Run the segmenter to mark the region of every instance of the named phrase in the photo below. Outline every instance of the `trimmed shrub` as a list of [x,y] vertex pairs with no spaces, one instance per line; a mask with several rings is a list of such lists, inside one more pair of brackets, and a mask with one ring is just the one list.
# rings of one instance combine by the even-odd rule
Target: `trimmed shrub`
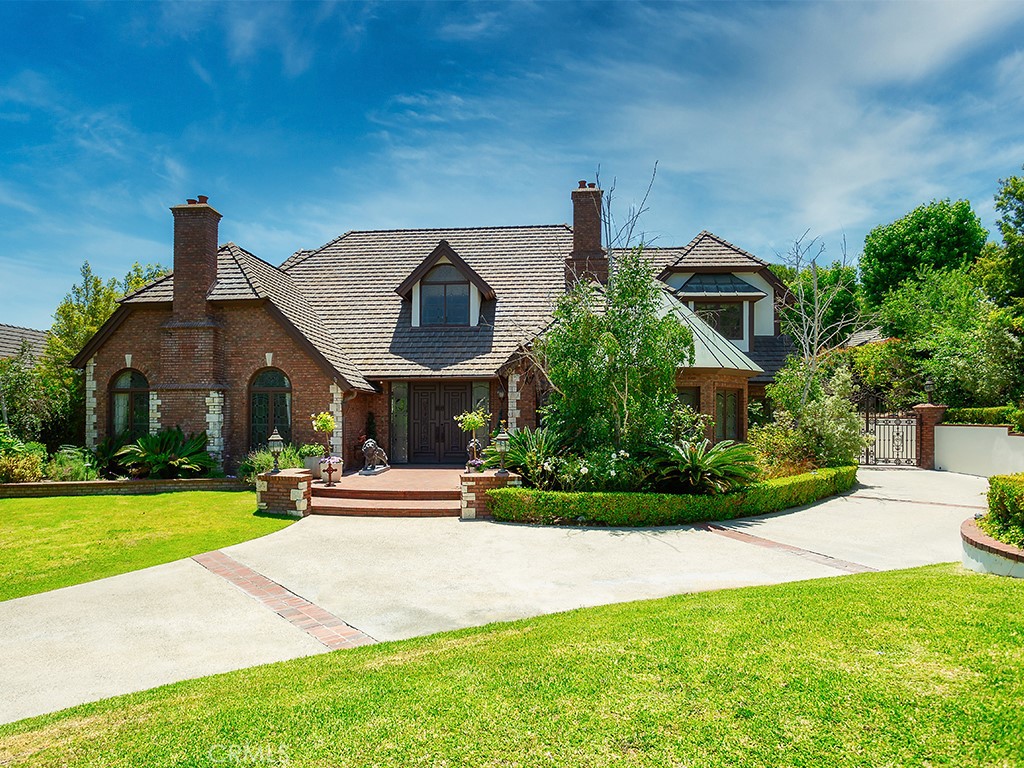
[[806,474],[763,481],[739,491],[715,495],[627,493],[571,493],[509,487],[487,491],[495,520],[527,523],[626,527],[675,525],[702,521],[721,520],[763,514],[809,503],[850,489],[856,481],[856,465],[819,469]]
[[988,504],[989,512],[978,521],[980,527],[992,537],[1009,544],[1024,548],[1024,474],[993,476],[989,478]]
[[1019,409],[1014,406],[1001,406],[997,407],[973,408],[948,408],[944,414],[943,423],[967,425],[973,424],[1010,426],[1015,432],[1024,432],[1024,409]]
[[45,456],[38,453],[31,452],[13,453],[0,454],[0,482],[5,483],[36,482],[43,479],[43,464]]

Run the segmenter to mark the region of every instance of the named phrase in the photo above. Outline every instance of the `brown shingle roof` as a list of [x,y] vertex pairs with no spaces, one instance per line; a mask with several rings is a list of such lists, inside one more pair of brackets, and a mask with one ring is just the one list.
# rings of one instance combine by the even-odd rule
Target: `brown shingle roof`
[[730,269],[749,271],[759,270],[767,266],[766,262],[704,229],[692,241],[682,248],[653,248],[645,249],[645,253],[649,252],[653,260],[664,263],[663,273],[671,271],[686,271],[711,268]]
[[[207,297],[211,301],[247,300],[267,299],[281,314],[282,318],[299,332],[337,373],[341,375],[353,388],[372,391],[372,387],[326,327],[318,314],[289,275],[233,243],[219,247],[217,280]],[[125,304],[162,302],[170,302],[173,298],[173,273],[147,286],[122,300]]]
[[19,353],[24,342],[28,343],[30,353],[33,358],[38,358],[42,352],[48,332],[5,324],[0,324],[0,358],[14,357]]
[[[283,268],[312,304],[366,378],[441,377],[491,377],[522,343],[542,328],[557,296],[564,291],[564,257],[572,248],[572,231],[566,225],[349,232],[314,251],[290,258]],[[479,327],[411,327],[411,303],[393,292],[444,239],[495,292],[498,299],[482,303]]]

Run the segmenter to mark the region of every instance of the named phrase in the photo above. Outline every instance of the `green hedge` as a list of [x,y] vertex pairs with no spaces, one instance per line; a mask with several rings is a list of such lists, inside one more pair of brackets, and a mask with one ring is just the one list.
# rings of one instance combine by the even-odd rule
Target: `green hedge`
[[1002,406],[998,407],[974,408],[948,408],[943,417],[943,423],[950,424],[961,424],[1004,425],[1011,426],[1016,432],[1024,432],[1024,409],[1019,409],[1013,406]]
[[581,492],[571,493],[518,488],[506,488],[487,491],[495,520],[528,523],[607,526],[658,526],[727,519],[763,514],[805,504],[848,490],[856,481],[856,466],[820,469],[805,474],[763,481],[740,491],[715,495]]
[[994,538],[1009,544],[1024,548],[1024,473],[1015,475],[993,476],[989,478],[988,504],[989,513],[979,520],[979,526]]

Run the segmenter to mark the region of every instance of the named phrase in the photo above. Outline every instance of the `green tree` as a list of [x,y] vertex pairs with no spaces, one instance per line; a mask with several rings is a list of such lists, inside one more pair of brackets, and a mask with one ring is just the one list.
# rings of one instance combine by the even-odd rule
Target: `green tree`
[[885,297],[879,313],[884,331],[898,340],[891,345],[916,380],[904,387],[917,399],[924,398],[923,382],[930,377],[935,385],[935,397],[945,404],[955,406],[994,406],[1018,399],[1024,394],[1024,357],[1017,323],[1010,310],[998,306],[988,297],[972,269],[939,270],[924,268]]
[[42,437],[52,447],[65,443],[81,443],[83,439],[84,409],[84,383],[82,372],[70,367],[70,361],[116,310],[120,298],[167,273],[166,268],[155,264],[142,265],[135,263],[123,279],[111,278],[105,281],[93,271],[87,260],[80,269],[81,280],[73,286],[54,312],[54,318],[39,365],[39,373],[48,404],[48,417],[43,426]]
[[33,357],[30,345],[25,341],[21,346],[18,353],[12,357],[0,359],[0,415],[2,422],[8,426],[13,434],[23,441],[34,441],[39,438],[43,425],[49,416],[50,405]]
[[671,433],[677,404],[676,377],[678,368],[693,362],[693,339],[689,328],[673,311],[640,247],[621,254],[605,290],[583,280],[559,299],[552,324],[534,346],[533,357],[552,385],[553,392],[545,413],[546,422],[565,434],[574,448],[580,452],[609,446],[628,451],[642,450],[666,439]]
[[999,273],[1002,279],[1002,293],[993,297],[1007,304],[1016,304],[1018,312],[1024,308],[1024,177],[1012,176],[999,181],[1000,188],[995,197],[995,206],[1001,215],[997,222],[1003,241]]
[[863,255],[860,260],[862,291],[867,304],[871,307],[879,306],[887,292],[894,289],[914,274],[919,267],[938,269],[957,268],[974,263],[980,256],[988,235],[968,201],[962,200],[952,203],[947,199],[922,205],[894,222],[874,228],[866,237]]

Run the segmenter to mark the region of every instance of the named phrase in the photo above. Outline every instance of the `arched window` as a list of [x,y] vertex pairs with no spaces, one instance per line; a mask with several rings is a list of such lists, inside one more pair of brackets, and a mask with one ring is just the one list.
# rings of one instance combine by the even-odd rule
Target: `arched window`
[[250,395],[251,446],[264,446],[275,428],[286,442],[290,442],[292,434],[291,393],[290,381],[284,373],[277,369],[265,369],[257,374],[252,381]]
[[420,289],[421,325],[469,325],[469,281],[457,268],[450,264],[439,264],[431,269],[422,279]]
[[129,369],[117,374],[110,391],[111,403],[111,435],[124,434],[135,440],[149,433],[149,385],[145,376],[138,371]]

